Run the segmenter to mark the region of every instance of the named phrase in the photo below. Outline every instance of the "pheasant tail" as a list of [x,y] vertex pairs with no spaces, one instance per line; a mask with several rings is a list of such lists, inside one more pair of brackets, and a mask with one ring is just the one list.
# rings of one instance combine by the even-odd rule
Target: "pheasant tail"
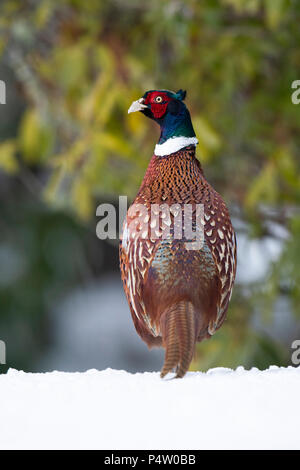
[[165,359],[163,367],[161,371],[161,377],[163,377],[174,369],[176,367],[176,377],[179,378],[184,376],[187,371],[192,360],[195,348],[196,338],[196,317],[194,308],[191,302],[186,301],[182,301],[173,305],[162,315],[161,324],[163,340],[163,344],[165,348]]

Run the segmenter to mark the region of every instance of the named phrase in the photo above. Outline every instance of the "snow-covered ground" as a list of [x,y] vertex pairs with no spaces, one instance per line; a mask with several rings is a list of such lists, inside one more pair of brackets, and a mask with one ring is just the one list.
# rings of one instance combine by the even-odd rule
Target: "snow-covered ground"
[[131,374],[127,372],[109,369],[101,371],[91,370],[84,373],[70,373],[56,372],[41,374],[31,374],[10,369],[6,375],[0,375],[0,449],[207,449],[300,449],[299,423],[300,419],[299,397],[300,393],[300,367],[279,368],[274,366],[264,371],[253,369],[246,371],[241,367],[235,370],[221,368],[213,369],[206,373],[190,372],[184,379],[161,380],[158,373],[143,373]]

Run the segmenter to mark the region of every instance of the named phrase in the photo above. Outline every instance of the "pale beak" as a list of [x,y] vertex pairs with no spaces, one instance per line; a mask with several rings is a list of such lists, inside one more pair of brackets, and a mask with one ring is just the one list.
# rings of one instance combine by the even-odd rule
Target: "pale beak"
[[140,98],[139,100],[133,102],[129,108],[128,110],[128,114],[134,112],[141,111],[146,108],[148,108],[148,106],[144,104],[144,98]]

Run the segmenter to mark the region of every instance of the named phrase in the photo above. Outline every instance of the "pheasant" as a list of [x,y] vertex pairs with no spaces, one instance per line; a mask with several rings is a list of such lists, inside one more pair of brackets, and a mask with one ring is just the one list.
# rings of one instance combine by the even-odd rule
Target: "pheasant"
[[160,125],[161,134],[137,195],[127,213],[120,242],[120,266],[123,285],[136,331],[150,348],[156,346],[165,348],[165,358],[161,378],[175,369],[176,377],[183,377],[187,371],[193,358],[196,343],[211,337],[224,322],[234,283],[236,270],[236,240],[228,210],[222,198],[206,180],[200,163],[195,156],[197,141],[189,112],[184,102],[186,91],[180,90],[175,93],[168,90],[149,90],[129,107],[128,113],[139,111]]

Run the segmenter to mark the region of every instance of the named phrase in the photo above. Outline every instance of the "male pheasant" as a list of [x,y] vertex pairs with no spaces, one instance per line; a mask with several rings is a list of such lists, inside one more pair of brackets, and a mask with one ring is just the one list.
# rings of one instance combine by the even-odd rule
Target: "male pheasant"
[[[176,93],[166,90],[150,90],[142,98],[132,103],[128,112],[139,111],[159,124],[161,131],[160,138],[134,202],[127,213],[120,245],[120,263],[123,285],[137,332],[150,348],[154,346],[163,346],[166,351],[161,377],[175,369],[177,377],[183,377],[188,369],[194,353],[196,343],[211,337],[224,321],[232,291],[236,270],[236,241],[228,210],[222,198],[205,179],[201,166],[195,155],[197,141],[188,109],[183,102],[186,92],[180,90]],[[189,224],[191,230],[187,234],[185,230]]]

